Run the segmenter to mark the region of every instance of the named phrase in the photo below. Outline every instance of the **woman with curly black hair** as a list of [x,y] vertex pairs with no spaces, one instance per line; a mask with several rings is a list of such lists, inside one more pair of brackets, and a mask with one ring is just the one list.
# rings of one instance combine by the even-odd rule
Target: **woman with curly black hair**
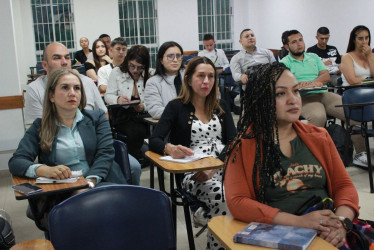
[[[335,246],[340,248],[345,242],[346,230],[343,223],[331,216],[336,215],[352,220],[358,216],[359,210],[357,192],[342,162],[333,142],[325,129],[302,123],[298,120],[302,107],[297,80],[287,67],[279,63],[274,63],[261,66],[256,72],[251,74],[247,86],[244,99],[244,113],[238,124],[238,133],[229,148],[224,183],[227,203],[230,211],[234,218],[247,222],[259,222],[317,229],[321,237]],[[314,196],[323,198],[329,197],[334,200],[335,210],[320,210],[304,214],[299,212],[308,209],[307,201]]]

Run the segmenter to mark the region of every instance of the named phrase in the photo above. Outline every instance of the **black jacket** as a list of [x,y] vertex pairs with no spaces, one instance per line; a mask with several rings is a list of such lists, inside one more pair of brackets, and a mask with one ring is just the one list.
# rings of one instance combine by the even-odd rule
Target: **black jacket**
[[[191,130],[195,109],[191,103],[183,104],[178,98],[168,103],[149,141],[150,143],[150,150],[159,154],[163,154],[163,151],[166,144],[165,139],[170,131],[170,143],[177,145],[179,144],[190,148],[191,140]],[[228,145],[235,136],[236,134],[236,130],[230,110],[222,99],[219,103],[224,111],[224,113],[218,116],[219,110],[215,111],[219,118],[222,129],[222,144]],[[223,155],[219,157],[222,161],[225,156]],[[224,153],[224,149],[222,153]]]

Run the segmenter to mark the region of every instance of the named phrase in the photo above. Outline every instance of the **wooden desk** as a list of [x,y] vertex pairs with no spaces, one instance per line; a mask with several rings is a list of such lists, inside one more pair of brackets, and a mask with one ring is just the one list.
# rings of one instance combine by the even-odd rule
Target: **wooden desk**
[[163,156],[148,150],[145,154],[152,162],[165,171],[171,173],[183,173],[196,171],[200,171],[220,168],[224,166],[223,162],[217,158],[211,157],[204,158],[193,162],[187,163],[186,164],[160,160],[159,158]]
[[[195,249],[190,214],[187,198],[180,194],[178,190],[182,190],[181,181],[183,177],[181,174],[188,172],[200,171],[219,168],[223,167],[224,163],[220,160],[216,158],[212,157],[204,158],[197,161],[192,162],[184,164],[167,161],[163,161],[158,158],[163,157],[156,153],[149,151],[148,150],[145,154],[150,160],[152,164],[156,164],[157,168],[170,173],[170,194],[169,194],[172,201],[172,207],[174,226],[176,231],[176,205],[182,205],[184,209],[184,212],[190,250]],[[163,174],[159,174],[159,178],[160,190],[166,193],[163,181]],[[183,202],[177,202],[177,198],[181,198]],[[174,188],[174,178],[176,183],[177,189]]]
[[[246,227],[249,223],[242,222],[234,219],[230,216],[216,216],[211,219],[208,223],[208,227],[210,231],[219,242],[227,249],[243,250],[258,249],[271,249],[268,248],[257,246],[242,244],[238,243],[234,243],[233,240],[234,235]],[[317,250],[321,249],[326,250],[338,249],[333,246],[321,238],[320,237],[316,237],[308,249],[311,250]]]
[[16,185],[21,184],[27,182],[31,184],[36,185],[42,188],[43,190],[44,191],[40,192],[30,195],[25,195],[16,191],[14,191],[16,199],[19,200],[34,198],[46,195],[56,194],[60,193],[69,192],[89,187],[85,178],[81,176],[75,183],[71,183],[51,184],[35,184],[36,180],[36,179],[21,177],[17,176],[13,176],[13,185]]
[[53,250],[54,248],[52,244],[49,240],[43,239],[37,239],[33,240],[28,240],[30,241],[21,242],[12,247],[11,250],[26,250],[24,249],[31,250]]
[[154,119],[151,117],[145,117],[147,118],[143,118],[144,122],[150,125],[151,126],[156,126],[159,120],[160,119]]
[[[46,211],[45,205],[39,212],[38,206],[38,202],[40,197],[46,197],[45,204],[52,195],[60,194],[68,192],[72,192],[81,189],[87,188],[88,186],[86,179],[81,176],[76,183],[72,183],[50,184],[36,184],[40,187],[44,189],[42,190],[44,191],[29,195],[25,195],[14,190],[16,200],[28,199],[29,205],[32,213],[35,219],[34,220],[36,225],[39,229],[43,231],[47,231],[40,221],[43,217]],[[27,182],[31,184],[35,184],[36,179],[29,178],[16,176],[12,176],[13,178],[13,185],[16,185]]]

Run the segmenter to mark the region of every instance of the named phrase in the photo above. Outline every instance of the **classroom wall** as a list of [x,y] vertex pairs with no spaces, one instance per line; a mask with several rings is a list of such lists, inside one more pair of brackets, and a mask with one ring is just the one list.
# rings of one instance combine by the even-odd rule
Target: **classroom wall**
[[[82,37],[87,37],[90,42],[90,48],[93,43],[100,35],[104,33],[110,35],[112,39],[120,36],[119,16],[118,7],[118,0],[73,0],[73,6],[75,22],[75,35],[77,43],[76,45],[78,49],[81,49],[79,43],[79,39]],[[95,6],[93,7],[87,7],[89,6]]]
[[274,0],[249,0],[249,8],[250,10],[247,21],[242,24],[248,23],[255,33],[257,37],[257,44],[261,47],[278,49],[282,46],[281,41],[281,35],[283,31],[291,29],[297,29],[302,33],[307,47],[313,46],[316,42],[315,36],[318,28],[324,26],[329,28],[331,37],[329,43],[337,47],[340,53],[345,53],[347,47],[350,31],[357,25],[361,24],[367,26],[373,33],[374,29],[374,25],[372,18],[374,6],[374,2],[370,0],[360,0],[356,1],[346,0],[315,0],[311,1],[305,0],[288,0],[284,1]]
[[[0,48],[2,48],[2,60],[0,60],[0,96],[7,96],[20,95],[21,93],[19,82],[19,70],[16,46],[14,22],[14,15],[13,11],[12,0],[2,0],[0,3]],[[22,111],[21,109],[12,109],[10,110],[0,110],[0,170],[8,168],[8,161],[12,154],[12,149],[16,148],[19,140],[24,132],[23,128]]]
[[[283,31],[289,29],[297,29],[303,33],[307,48],[316,43],[315,36],[316,30],[321,26],[327,26],[331,33],[330,44],[336,45],[341,53],[345,52],[350,31],[356,25],[363,24],[373,31],[372,14],[374,3],[370,0],[356,0],[353,5],[352,0],[331,0],[327,1],[319,0],[310,1],[306,0],[233,0],[232,5],[233,21],[232,26],[234,43],[232,48],[240,50],[239,35],[242,29],[250,28],[255,31],[258,46],[266,48],[279,49],[281,45],[280,37]],[[0,96],[19,95],[26,84],[29,67],[36,65],[34,38],[30,0],[1,0],[0,5],[0,45],[3,50],[2,58],[6,60],[0,60]],[[198,50],[198,31],[197,0],[157,0],[159,44],[169,40],[174,40],[181,44],[184,50]],[[72,0],[75,17],[75,36],[79,50],[79,38],[83,36],[88,37],[91,43],[102,33],[107,33],[113,38],[120,35],[118,16],[118,0]],[[0,111],[0,169],[8,168],[4,163],[15,148],[23,134],[23,124],[21,110]]]
[[182,47],[184,51],[198,50],[198,24],[197,1],[173,0],[158,0],[158,19],[159,23],[158,27],[159,31],[159,41],[160,45],[167,41],[175,41],[179,43]]

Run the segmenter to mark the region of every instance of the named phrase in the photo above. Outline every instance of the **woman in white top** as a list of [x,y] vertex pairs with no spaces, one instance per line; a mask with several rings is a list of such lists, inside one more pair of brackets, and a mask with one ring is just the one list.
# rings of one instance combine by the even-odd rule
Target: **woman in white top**
[[148,116],[146,104],[144,102],[144,91],[146,82],[151,75],[153,74],[154,70],[150,68],[150,57],[148,49],[144,46],[140,45],[134,45],[128,52],[123,62],[120,66],[113,69],[109,77],[107,89],[104,97],[107,104],[123,104],[132,101],[139,100],[140,104],[131,105],[128,107],[119,109],[116,115],[115,121],[113,121],[117,131],[127,136],[127,146],[130,154],[139,160],[141,156],[140,150],[147,132],[147,127],[143,120],[144,116]]
[[340,69],[342,73],[343,86],[353,85],[357,85],[361,84],[362,80],[368,77],[374,77],[374,55],[370,47],[371,36],[368,28],[362,25],[358,25],[352,30],[350,35],[349,42],[347,50],[347,54],[343,56]]
[[145,91],[145,102],[148,108],[149,114],[155,119],[160,119],[165,107],[169,101],[177,97],[181,88],[184,71],[184,67],[182,62],[183,50],[179,44],[173,41],[169,41],[162,44],[160,47],[157,55],[155,76],[149,79]]

